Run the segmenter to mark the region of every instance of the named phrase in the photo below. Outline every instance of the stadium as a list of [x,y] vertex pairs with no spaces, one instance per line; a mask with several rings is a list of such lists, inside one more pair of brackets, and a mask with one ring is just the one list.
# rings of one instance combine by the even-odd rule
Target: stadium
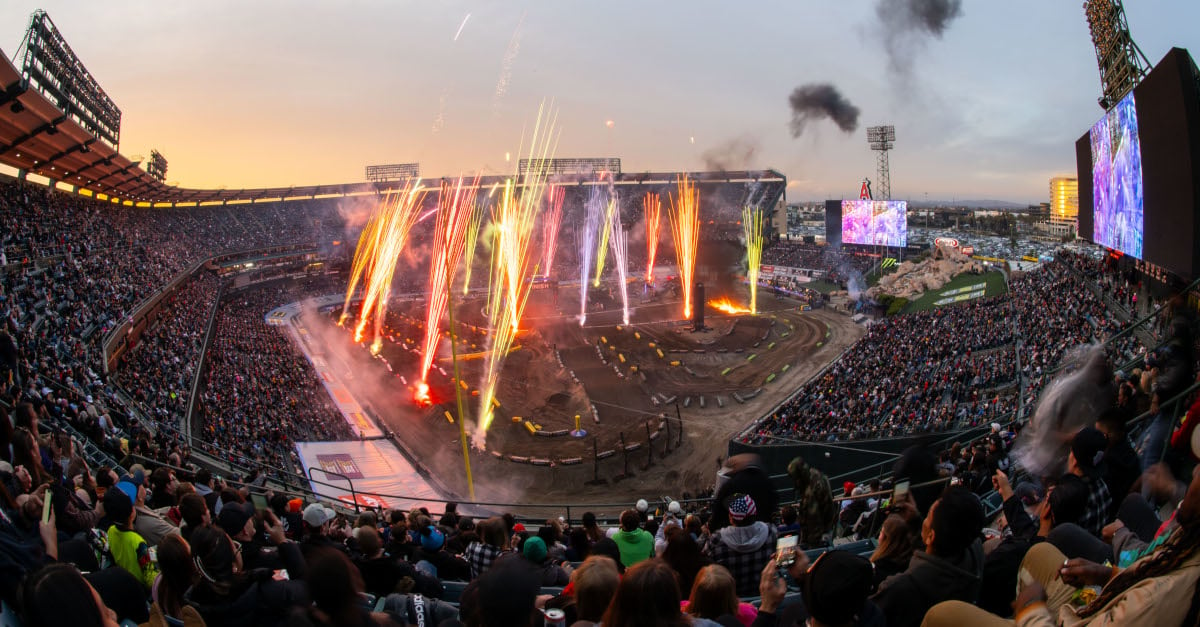
[[[1013,618],[1017,623],[1198,624],[1200,612],[1200,448],[1195,315],[1200,299],[1200,73],[1187,50],[1175,47],[1153,64],[1134,43],[1120,1],[1090,0],[1083,6],[1102,78],[1101,115],[1072,129],[1078,190],[1071,238],[1044,237],[1033,221],[996,232],[933,229],[931,218],[957,226],[962,209],[893,198],[887,159],[896,137],[892,126],[867,129],[880,174],[853,199],[825,200],[811,224],[797,231],[788,176],[773,168],[623,170],[620,158],[559,155],[559,110],[544,103],[503,173],[423,173],[421,163],[368,164],[360,181],[236,189],[182,187],[168,180],[167,158],[122,153],[122,112],[45,11],[34,12],[17,53],[0,62],[0,354],[0,592],[4,625],[109,624],[260,624],[620,625],[979,624]],[[822,120],[854,130],[833,86],[793,91],[793,137]],[[928,3],[880,0],[879,18]],[[936,35],[964,11],[956,1],[928,30]]]

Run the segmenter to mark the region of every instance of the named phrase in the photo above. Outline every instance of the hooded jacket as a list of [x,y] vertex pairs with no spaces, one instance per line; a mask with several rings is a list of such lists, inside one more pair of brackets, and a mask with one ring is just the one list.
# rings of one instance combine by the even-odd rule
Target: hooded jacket
[[956,600],[974,604],[979,595],[984,557],[981,544],[978,540],[955,558],[947,559],[921,551],[915,552],[907,570],[884,581],[872,599],[885,614],[889,627],[915,627],[920,624],[928,609],[941,601]]
[[742,597],[755,596],[758,590],[762,570],[770,559],[774,551],[777,534],[774,526],[760,520],[750,525],[726,527],[712,535],[705,549],[705,553],[715,562],[727,568],[735,579],[737,594]]

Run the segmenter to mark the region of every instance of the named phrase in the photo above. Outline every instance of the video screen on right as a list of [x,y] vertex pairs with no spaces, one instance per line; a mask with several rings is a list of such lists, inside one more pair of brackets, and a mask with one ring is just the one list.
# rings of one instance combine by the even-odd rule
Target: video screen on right
[[1134,96],[1131,92],[1092,127],[1089,134],[1091,148],[1094,210],[1093,237],[1094,242],[1138,258],[1143,258],[1143,204],[1144,200],[1141,153]]
[[1188,280],[1200,274],[1200,90],[1197,86],[1200,74],[1186,49],[1173,48],[1132,91],[1120,99],[1075,143],[1079,192],[1078,235],[1122,254],[1144,260]]
[[902,247],[907,245],[906,219],[907,201],[866,200],[843,200],[841,204],[841,234],[843,243],[875,246]]

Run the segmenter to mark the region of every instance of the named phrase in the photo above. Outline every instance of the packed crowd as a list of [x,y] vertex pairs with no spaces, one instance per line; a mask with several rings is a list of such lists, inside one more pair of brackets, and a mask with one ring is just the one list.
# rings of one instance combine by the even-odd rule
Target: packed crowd
[[146,416],[169,432],[178,432],[182,430],[212,308],[217,297],[219,281],[211,272],[203,271],[186,282],[165,304],[155,324],[146,330],[132,350],[123,356],[114,375],[114,381],[126,391]]
[[[984,424],[1014,409],[1017,401],[1013,388],[1024,382],[1028,401],[1035,399],[1045,383],[1049,372],[1060,365],[1068,348],[1106,340],[1122,330],[1122,322],[1074,273],[1054,262],[1010,278],[1009,294],[886,319],[871,326],[866,335],[818,377],[801,388],[795,396],[741,437],[745,443],[766,443],[775,438],[830,441],[920,433]],[[1142,354],[1145,350],[1136,336],[1129,333],[1108,346],[1112,359],[1120,364]]]
[[282,328],[267,325],[263,317],[277,305],[295,300],[295,293],[268,288],[234,294],[224,302],[218,313],[215,332],[204,375],[204,390],[201,395],[199,438],[206,450],[216,457],[246,466],[270,466],[291,473],[300,473],[294,443],[298,441],[348,439],[353,435],[346,421],[332,402],[319,377]]
[[860,274],[869,270],[876,260],[875,258],[848,254],[835,250],[831,247],[790,240],[781,240],[764,249],[762,263],[766,265],[777,265],[798,268],[833,271],[839,269],[843,276],[855,270]]

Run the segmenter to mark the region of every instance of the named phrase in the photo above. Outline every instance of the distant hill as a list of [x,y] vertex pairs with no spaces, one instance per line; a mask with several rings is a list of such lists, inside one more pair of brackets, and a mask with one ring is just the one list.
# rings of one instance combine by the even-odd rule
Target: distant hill
[[1019,203],[1008,201],[985,199],[972,200],[972,199],[950,200],[909,201],[909,206],[913,208],[922,208],[931,206],[936,207],[965,207],[982,209],[1001,210],[1023,210],[1028,208],[1029,203]]

